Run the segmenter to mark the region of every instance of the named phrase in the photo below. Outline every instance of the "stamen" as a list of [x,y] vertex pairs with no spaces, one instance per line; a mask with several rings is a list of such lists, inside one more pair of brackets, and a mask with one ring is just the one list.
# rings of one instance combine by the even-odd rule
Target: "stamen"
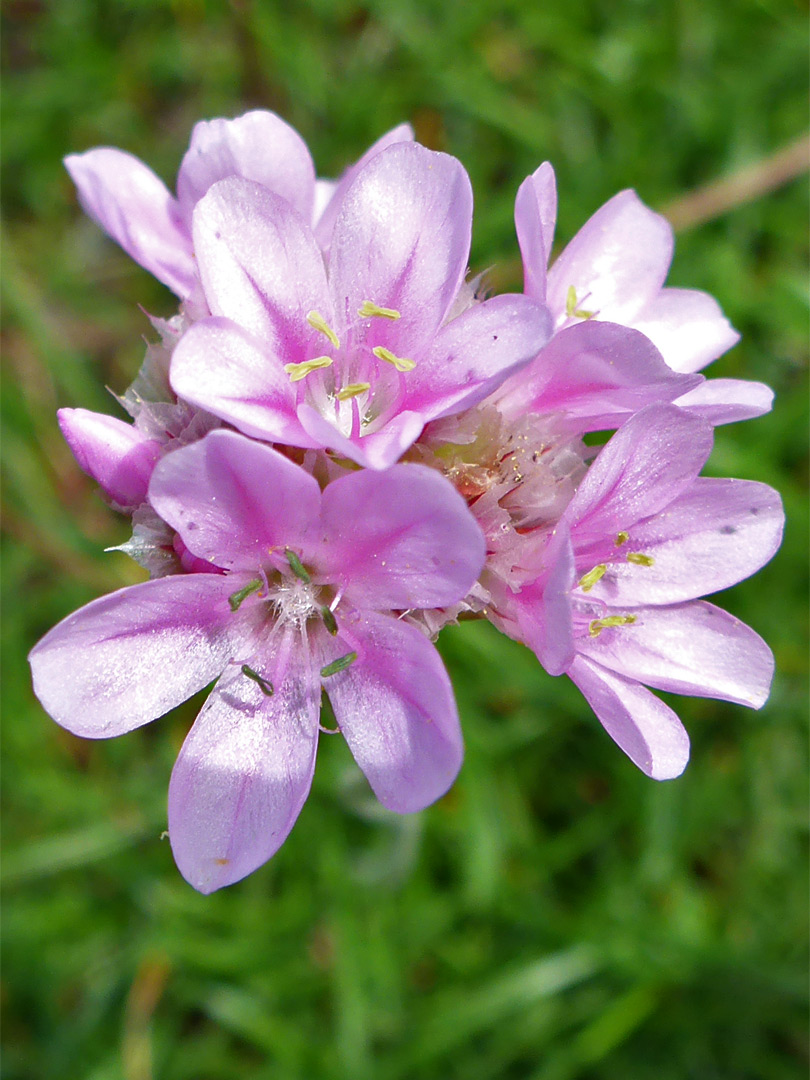
[[321,609],[321,615],[326,628],[330,635],[336,636],[338,632],[337,622],[333,612],[329,607],[324,605]]
[[583,592],[589,592],[598,581],[603,577],[607,570],[607,564],[599,564],[583,576],[578,583]]
[[317,310],[311,310],[306,317],[307,322],[315,329],[326,336],[335,349],[340,349],[340,344],[339,339],[334,331],[326,322],[323,316]]
[[358,310],[358,314],[363,318],[382,317],[392,320],[397,320],[401,317],[401,313],[395,309],[381,307],[371,301],[365,300]]
[[577,308],[577,299],[575,287],[572,285],[567,289],[566,300],[566,316],[569,318],[577,317],[575,318],[588,319],[593,318],[596,313],[592,311],[588,311]]
[[628,562],[637,565],[648,567],[653,566],[655,561],[653,557],[642,553],[629,552],[626,557]]
[[244,663],[241,667],[241,673],[257,684],[262,692],[267,696],[272,696],[274,692],[273,684],[262,677],[254,670]]
[[284,370],[290,377],[290,382],[296,382],[301,380],[313,371],[331,366],[333,363],[333,358],[326,356],[323,356],[299,363],[289,363],[284,365]]
[[333,661],[321,669],[320,673],[322,678],[326,678],[346,669],[357,660],[357,652],[353,651]]
[[617,535],[614,542],[616,547],[619,547],[626,543],[629,539],[629,534],[624,531],[620,531]]
[[295,552],[288,548],[285,551],[285,555],[292,571],[298,578],[306,584],[310,583],[311,579],[310,575],[303,565]]
[[260,579],[254,579],[246,585],[229,596],[229,605],[232,612],[237,611],[245,599],[250,595],[260,590],[264,582]]
[[370,388],[370,383],[357,383],[347,385],[339,391],[335,395],[338,400],[343,401],[350,399],[368,391]]
[[623,626],[632,624],[636,622],[636,616],[632,615],[614,615],[592,621],[589,626],[589,634],[593,637],[597,637],[603,629]]
[[416,366],[416,362],[411,359],[399,357],[383,346],[377,346],[372,349],[373,354],[379,359],[387,362],[393,364],[396,369],[401,372],[411,372]]

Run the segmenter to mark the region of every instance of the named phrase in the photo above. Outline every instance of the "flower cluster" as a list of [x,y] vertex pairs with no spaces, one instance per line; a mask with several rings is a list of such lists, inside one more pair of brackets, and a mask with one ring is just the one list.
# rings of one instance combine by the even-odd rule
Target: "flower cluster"
[[[432,641],[444,625],[462,616],[483,618],[532,649],[549,675],[569,675],[615,742],[648,776],[676,777],[688,761],[688,737],[674,712],[647,687],[761,706],[774,669],[770,650],[752,630],[700,597],[744,579],[771,558],[781,539],[779,495],[761,483],[700,477],[716,425],[767,412],[773,395],[761,384],[705,377],[699,372],[738,340],[715,301],[705,293],[664,287],[673,249],[670,227],[628,190],[614,197],[594,215],[549,267],[557,208],[554,173],[545,163],[519,187],[514,213],[525,278],[524,293],[487,297],[467,275],[472,219],[471,183],[458,160],[418,145],[406,124],[385,135],[337,182],[318,180],[301,136],[271,112],[197,124],[178,174],[176,198],[137,158],[105,147],[66,159],[84,208],[131,256],[178,295],[179,313],[153,322],[159,337],[121,403],[132,422],[79,409],[61,409],[58,422],[76,459],[134,528],[123,549],[150,572],[150,580],[94,601],[53,628],[31,652],[35,692],[55,721],[84,738],[114,737],[149,722],[215,681],[214,688],[184,742],[169,785],[169,837],[178,866],[191,885],[206,893],[239,880],[272,856],[288,834],[309,792],[320,731],[340,732],[381,803],[398,813],[420,810],[448,791],[462,763],[462,737],[449,679]],[[337,728],[321,724],[322,693],[327,694]],[[585,445],[585,434],[612,431],[602,446]]]

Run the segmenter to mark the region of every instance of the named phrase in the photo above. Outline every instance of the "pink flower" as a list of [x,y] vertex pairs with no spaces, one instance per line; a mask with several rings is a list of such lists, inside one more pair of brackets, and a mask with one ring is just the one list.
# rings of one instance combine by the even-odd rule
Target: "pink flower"
[[395,613],[455,603],[471,588],[483,565],[484,539],[461,498],[438,473],[417,465],[399,465],[384,473],[352,472],[320,489],[314,478],[275,450],[231,431],[218,431],[163,458],[155,469],[148,494],[153,507],[178,533],[186,549],[214,571],[175,575],[126,588],[94,602],[62,621],[37,644],[30,656],[37,696],[56,721],[81,737],[116,737],[153,720],[218,678],[216,685],[187,738],[174,769],[169,790],[169,835],[179,870],[200,891],[209,892],[242,878],[268,859],[286,838],[308,794],[314,768],[322,686],[329,696],[340,730],[382,804],[398,812],[418,811],[442,795],[454,780],[462,759],[461,735],[450,683],[435,648],[419,629]]
[[675,407],[652,406],[633,417],[607,443],[589,469],[555,529],[538,538],[543,569],[515,595],[502,586],[491,599],[494,621],[502,630],[530,645],[550,675],[568,674],[584,694],[608,733],[643,771],[659,780],[679,775],[688,760],[688,738],[675,713],[641,684],[678,693],[720,698],[757,708],[767,699],[774,662],[767,645],[748,626],[697,597],[729,587],[753,573],[772,557],[781,540],[783,514],[778,494],[762,483],[698,477],[713,445],[708,423]]
[[328,448],[366,467],[386,469],[416,440],[426,422],[475,405],[543,346],[550,332],[547,311],[525,296],[499,296],[478,304],[462,290],[471,240],[472,194],[467,174],[456,159],[413,144],[397,144],[378,153],[357,175],[346,192],[334,226],[328,272],[312,229],[286,202],[260,186],[236,178],[219,182],[196,206],[193,225],[194,245],[206,299],[213,317],[197,322],[182,337],[172,356],[171,383],[177,394],[257,438],[301,447]]
[[[272,112],[255,110],[233,120],[217,119],[196,124],[178,174],[176,199],[148,167],[129,153],[105,146],[66,157],[65,164],[76,185],[83,208],[128,254],[184,300],[192,294],[196,280],[190,222],[195,204],[215,182],[234,175],[258,182],[287,201],[317,229],[319,239],[328,250],[332,221],[343,197],[345,182],[316,181],[313,163],[305,143],[294,129]],[[348,173],[347,177],[387,145],[414,138],[410,125],[402,124],[378,140]]]
[[[555,322],[555,336],[546,350],[563,350],[570,364],[578,349],[576,335],[584,334],[591,319],[589,347],[593,353],[602,320],[639,331],[652,341],[672,371],[687,374],[697,372],[732,347],[740,338],[723,315],[714,298],[702,291],[663,287],[674,252],[672,230],[665,218],[646,207],[631,189],[618,193],[591,217],[547,270],[555,231],[557,197],[554,171],[546,162],[520,186],[515,204],[515,220],[523,261],[526,293],[549,307]],[[683,389],[676,403],[717,425],[760,415],[771,408],[773,393],[764,384],[734,379],[718,379]],[[617,391],[628,385],[631,378],[641,384],[648,380],[632,357],[617,368]],[[630,354],[644,352],[636,337],[627,339]],[[542,355],[535,364],[541,368],[545,362]]]

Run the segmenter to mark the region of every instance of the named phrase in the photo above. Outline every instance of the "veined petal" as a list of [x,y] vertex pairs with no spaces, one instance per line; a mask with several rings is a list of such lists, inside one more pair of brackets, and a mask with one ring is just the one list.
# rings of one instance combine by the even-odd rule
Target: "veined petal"
[[274,113],[263,110],[252,110],[233,120],[219,118],[197,123],[193,130],[189,147],[180,166],[177,183],[177,192],[183,214],[189,227],[194,206],[215,182],[234,176],[257,182],[288,201],[306,221],[310,220],[313,208],[315,176],[313,162],[305,142],[293,128]]
[[230,625],[233,621],[227,599],[234,585],[220,574],[191,574],[162,578],[126,588],[94,601],[67,617],[42,638],[30,653],[35,693],[51,717],[74,734],[89,738],[113,737],[135,729],[174,708],[218,676],[229,659],[234,639]]
[[774,393],[768,385],[754,381],[718,378],[708,379],[693,390],[676,399],[674,403],[679,407],[699,416],[715,426],[757,417],[770,411],[773,405]]
[[640,312],[633,325],[651,339],[660,350],[668,364],[676,371],[687,372],[698,371],[730,349],[739,341],[739,335],[724,316],[720,307],[713,297],[703,291],[664,287]]
[[455,299],[465,274],[469,252],[472,215],[472,193],[468,175],[456,159],[412,143],[399,142],[377,153],[355,177],[346,193],[333,229],[330,260],[330,286],[338,316],[348,324],[357,322],[357,312],[366,300],[401,313],[398,320],[372,319],[365,339],[369,347],[383,345],[399,356],[411,357],[413,348],[432,339]]
[[115,505],[123,509],[134,508],[144,502],[152,470],[161,450],[161,445],[156,439],[151,439],[133,425],[110,416],[83,409],[59,409],[57,415],[61,431],[81,469],[95,480]]
[[301,644],[284,639],[275,656],[253,655],[246,662],[265,679],[265,689],[244,674],[236,663],[221,678],[184,742],[170,780],[168,813],[170,842],[179,869],[191,886],[206,894],[238,881],[267,861],[285,841],[309,793],[315,763],[320,705],[320,682],[307,653],[301,651]]
[[394,416],[378,431],[352,439],[344,435],[319,412],[305,402],[298,406],[297,414],[300,424],[312,441],[309,445],[315,445],[333,450],[364,468],[380,471],[390,468],[416,440],[424,427],[425,421],[419,414],[409,410],[400,411]]
[[595,638],[582,638],[579,643],[580,650],[603,667],[624,676],[666,691],[722,699],[755,708],[761,707],[767,699],[773,674],[773,656],[765,642],[748,626],[716,606],[701,601],[667,607],[634,609],[636,620],[633,624],[604,630]]
[[[404,142],[413,142],[414,138],[413,130],[409,124],[405,123],[392,129],[375,142],[356,163],[348,168],[337,182],[331,183],[331,189],[324,198],[319,213],[316,207],[314,232],[317,242],[323,251],[328,254],[335,221],[343,203],[346,193],[358,174],[372,158],[391,145]],[[318,181],[319,185],[326,185],[329,181]]]
[[578,307],[595,313],[600,319],[635,326],[634,318],[658,293],[666,278],[673,252],[673,231],[665,218],[646,207],[633,190],[626,190],[609,199],[582,227],[551,267],[548,277],[547,303],[555,315],[565,314],[569,289],[574,288]]
[[493,392],[508,376],[530,361],[550,338],[551,322],[548,310],[522,295],[504,294],[475,305],[447,324],[439,331],[427,356],[407,375],[405,405],[429,420],[451,415],[476,404]]
[[551,165],[546,161],[520,185],[515,202],[515,222],[518,241],[522,257],[524,277],[524,293],[541,303],[545,303],[547,288],[547,267],[552,249],[557,213],[557,197],[555,175]]
[[279,357],[285,347],[268,325],[262,342],[226,318],[208,318],[194,324],[181,338],[172,355],[170,375],[172,387],[178,396],[231,423],[246,434],[261,439],[303,447],[323,445],[306,434],[296,415],[294,389]]
[[636,522],[659,512],[692,484],[711,451],[713,438],[710,425],[673,406],[651,405],[637,413],[620,428],[600,451],[564,514],[564,519],[571,527],[575,548],[588,539],[608,536],[627,529]]
[[76,186],[83,209],[137,262],[184,300],[192,291],[196,280],[190,237],[180,223],[177,203],[161,180],[137,158],[118,149],[102,147],[65,158],[65,165]]
[[689,759],[689,738],[675,712],[634,679],[621,677],[584,657],[578,657],[567,674],[583,694],[606,731],[631,760],[647,775],[658,780],[672,779],[682,773]]
[[205,438],[165,456],[155,469],[149,491],[149,500],[160,516],[179,532],[184,543],[193,554],[225,569],[257,570],[267,561],[268,549],[300,543],[317,520],[320,507],[320,490],[316,480],[299,466],[270,447],[221,428],[208,434]]
[[333,318],[322,257],[308,225],[285,200],[259,184],[233,176],[214,184],[197,204],[193,216],[193,237],[203,288],[212,314],[224,316],[261,338],[269,334],[272,341],[284,343],[284,362],[300,362],[323,353],[324,338],[306,321],[309,311],[318,310],[329,324]]
[[[388,808],[402,814],[421,810],[444,794],[456,778],[463,756],[463,743],[451,685],[438,653],[421,631],[393,617],[366,612],[350,624],[341,623],[341,637],[359,654],[355,663],[324,681],[340,729],[378,799]],[[333,652],[341,645],[340,639],[330,639]]]
[[375,610],[444,607],[464,598],[484,567],[485,539],[465,502],[449,481],[436,471],[418,464],[395,465],[383,473],[366,470],[349,474],[330,483],[323,492],[322,517],[325,540],[322,559],[326,575],[344,585],[346,598],[358,606]]
[[624,549],[641,553],[653,560],[651,565],[639,566],[628,563],[614,563],[607,574],[593,587],[592,596],[616,605],[670,604],[690,600],[731,586],[756,572],[774,555],[781,541],[784,515],[779,494],[767,485],[751,481],[698,477],[686,491],[667,505],[664,511],[631,527]]

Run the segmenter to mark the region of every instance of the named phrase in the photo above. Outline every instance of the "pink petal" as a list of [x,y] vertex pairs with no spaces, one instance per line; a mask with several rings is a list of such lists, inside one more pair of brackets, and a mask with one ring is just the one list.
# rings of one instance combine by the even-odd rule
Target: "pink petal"
[[665,288],[640,311],[633,325],[651,339],[660,350],[668,364],[676,371],[691,372],[700,370],[734,346],[739,339],[739,335],[729,323],[714,298],[702,291],[673,288]]
[[315,445],[333,450],[364,468],[376,470],[385,470],[395,463],[420,435],[425,422],[420,415],[408,410],[399,412],[378,431],[355,438],[345,436],[319,412],[305,402],[298,406],[297,415],[302,428],[312,441],[309,445]]
[[714,425],[719,425],[757,417],[770,411],[773,404],[774,394],[770,387],[762,383],[745,380],[729,379],[707,379],[704,383],[675,400],[675,404]]
[[256,182],[288,201],[307,222],[311,219],[313,205],[315,177],[313,162],[305,142],[293,128],[272,112],[255,109],[233,120],[221,119],[199,122],[195,126],[178,174],[177,193],[187,223],[190,228],[193,207],[215,182],[233,176]]
[[430,421],[471,407],[486,398],[511,374],[532,359],[548,340],[551,333],[551,323],[548,311],[528,298],[519,295],[505,294],[475,305],[440,329],[427,356],[405,378],[405,405]]
[[196,323],[183,336],[172,354],[170,375],[172,387],[179,397],[229,422],[248,435],[265,440],[306,447],[323,445],[306,434],[296,415],[295,392],[287,374],[283,370],[283,345],[268,326],[261,341],[229,320],[221,318],[209,318]]
[[174,768],[169,787],[169,835],[177,866],[191,886],[207,894],[241,879],[267,861],[285,841],[309,793],[315,763],[320,705],[320,681],[300,643],[281,642],[277,655],[248,657],[248,666],[273,686],[272,696],[265,693],[235,665],[223,675],[186,738]]
[[602,725],[614,741],[646,775],[658,780],[672,779],[682,773],[689,759],[689,738],[678,717],[671,709],[635,680],[623,678],[582,657],[578,657],[568,672],[569,676],[585,697]]
[[381,151],[360,171],[344,197],[333,231],[330,261],[330,283],[336,310],[347,325],[358,323],[358,310],[365,301],[399,311],[402,317],[395,321],[379,318],[369,320],[363,337],[369,347],[383,345],[399,356],[411,357],[413,348],[433,337],[456,297],[466,271],[472,221],[472,192],[466,172],[456,159],[412,143],[397,143]]
[[65,409],[58,410],[57,415],[61,431],[81,469],[96,481],[116,506],[122,510],[135,508],[144,502],[152,469],[163,448],[157,440],[151,439],[133,425],[110,416],[83,409]]
[[599,539],[629,530],[636,522],[659,512],[691,485],[711,451],[713,438],[709,425],[673,406],[653,405],[642,410],[625,423],[600,451],[564,514],[564,519],[570,524],[577,549],[590,538]]
[[267,562],[268,549],[299,545],[317,520],[320,507],[320,490],[316,480],[299,466],[270,447],[223,428],[209,433],[204,439],[169,454],[155,467],[148,498],[159,515],[179,532],[184,543],[193,554],[220,567],[256,571]]
[[[358,654],[357,661],[343,671],[324,680],[324,687],[330,698],[338,724],[356,760],[383,806],[400,813],[419,811],[443,795],[456,778],[463,756],[463,743],[451,685],[436,649],[419,629],[389,616],[365,613],[349,625],[341,623],[341,635]],[[331,642],[334,650],[342,643],[337,639]]]
[[[329,252],[335,221],[348,191],[358,174],[371,159],[389,146],[399,143],[413,142],[414,134],[410,124],[401,124],[388,132],[375,142],[357,162],[345,171],[338,182],[331,184],[328,196],[324,199],[319,213],[316,207],[315,222],[315,235],[319,245],[325,253]],[[328,181],[318,181],[318,185],[325,185]]]
[[775,553],[781,541],[784,515],[779,494],[766,485],[749,481],[700,477],[661,513],[631,527],[628,540],[621,550],[641,553],[653,559],[653,566],[642,566],[629,563],[613,564],[606,575],[593,587],[592,596],[615,605],[671,604],[693,599],[734,585],[760,569]]
[[384,473],[366,470],[349,474],[330,483],[323,492],[322,518],[325,538],[322,561],[325,576],[343,584],[347,598],[360,607],[399,610],[447,606],[463,599],[484,567],[485,540],[465,501],[449,481],[436,471],[416,464],[394,465]]
[[67,156],[64,163],[76,186],[83,209],[137,262],[165,284],[182,299],[192,292],[196,279],[190,237],[180,222],[176,201],[162,182],[148,167],[131,155],[113,148],[98,148],[82,154]]
[[546,161],[519,188],[515,205],[515,224],[522,257],[524,277],[524,293],[542,303],[546,303],[547,267],[552,249],[557,213],[557,197],[555,176],[552,166]]
[[192,574],[158,579],[123,589],[88,604],[65,619],[44,636],[30,653],[35,693],[51,717],[74,734],[89,738],[113,737],[135,729],[174,708],[217,677],[230,657],[233,639],[229,624],[233,621],[227,598],[234,588],[233,582],[219,574]]
[[705,602],[696,601],[670,607],[633,609],[637,623],[603,630],[597,638],[585,638],[580,641],[581,651],[604,667],[624,676],[666,691],[722,699],[759,709],[767,699],[773,674],[773,657],[767,645],[753,630],[723,610]]
[[672,229],[666,219],[647,208],[633,191],[627,190],[615,195],[591,217],[562,252],[549,271],[547,301],[553,313],[561,316],[566,312],[568,289],[574,287],[578,308],[595,312],[603,320],[634,326],[634,317],[657,295],[666,278],[673,252]]
[[212,314],[224,316],[261,338],[268,336],[273,343],[283,343],[284,362],[300,362],[327,352],[328,341],[307,323],[308,312],[318,310],[329,324],[333,318],[322,257],[309,227],[286,201],[255,182],[233,177],[214,184],[196,206],[193,217],[193,237],[203,288]]

